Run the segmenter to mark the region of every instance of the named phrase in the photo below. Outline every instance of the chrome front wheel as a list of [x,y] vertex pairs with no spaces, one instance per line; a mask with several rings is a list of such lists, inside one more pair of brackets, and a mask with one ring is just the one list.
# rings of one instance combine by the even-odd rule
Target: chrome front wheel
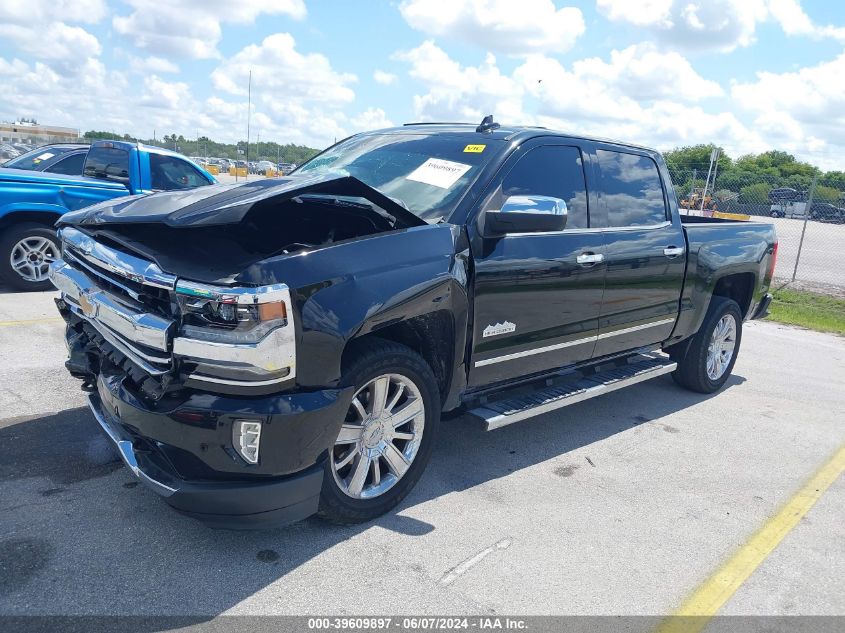
[[338,488],[346,495],[354,499],[370,499],[381,496],[396,485],[408,471],[419,450],[425,428],[426,411],[423,398],[418,386],[406,376],[394,373],[381,374],[369,381],[355,393],[345,420],[332,450],[331,469]]

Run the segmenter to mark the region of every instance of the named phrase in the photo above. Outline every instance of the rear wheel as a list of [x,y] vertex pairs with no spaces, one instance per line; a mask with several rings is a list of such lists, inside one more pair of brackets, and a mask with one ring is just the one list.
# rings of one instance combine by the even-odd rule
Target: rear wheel
[[319,510],[320,516],[337,523],[347,524],[370,520],[392,509],[408,494],[418,480],[428,462],[439,423],[440,403],[436,380],[427,363],[417,354],[405,346],[382,340],[374,340],[357,346],[344,369],[343,384],[355,386],[355,393],[343,424],[326,463]]
[[11,226],[0,237],[0,278],[14,289],[24,291],[34,291],[52,289],[52,285],[48,278],[49,265],[60,258],[60,250],[56,233],[53,229],[34,223],[25,223]]
[[671,356],[679,364],[672,376],[678,384],[688,389],[702,393],[712,393],[721,388],[729,377],[737,358],[742,334],[742,315],[738,304],[730,298],[714,296],[701,327],[686,348],[686,353],[682,354],[679,350],[672,351]]

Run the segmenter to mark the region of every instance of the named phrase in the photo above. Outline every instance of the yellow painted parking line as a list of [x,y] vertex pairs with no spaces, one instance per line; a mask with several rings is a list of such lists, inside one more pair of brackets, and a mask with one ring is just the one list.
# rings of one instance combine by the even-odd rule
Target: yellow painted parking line
[[60,322],[64,320],[59,317],[45,317],[41,318],[21,320],[5,321],[0,321],[0,327],[20,326],[38,323]]
[[726,563],[711,576],[687,599],[676,613],[665,620],[658,629],[658,633],[696,633],[702,630],[710,620],[808,512],[825,492],[845,470],[845,445],[843,445],[790,500],[753,535]]

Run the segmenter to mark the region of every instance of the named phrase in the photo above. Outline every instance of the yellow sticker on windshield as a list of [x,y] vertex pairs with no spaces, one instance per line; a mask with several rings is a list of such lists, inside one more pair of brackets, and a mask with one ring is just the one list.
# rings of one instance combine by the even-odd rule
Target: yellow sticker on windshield
[[480,153],[484,151],[486,145],[482,144],[469,144],[464,148],[463,153]]

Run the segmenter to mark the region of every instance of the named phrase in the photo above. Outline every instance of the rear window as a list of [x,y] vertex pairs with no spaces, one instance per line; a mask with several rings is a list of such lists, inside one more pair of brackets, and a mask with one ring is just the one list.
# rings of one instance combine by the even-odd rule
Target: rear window
[[656,164],[651,158],[636,154],[606,150],[598,150],[597,155],[601,173],[601,184],[602,194],[608,210],[608,226],[615,227],[645,226],[661,224],[667,220],[667,216],[662,184]]
[[175,157],[151,153],[150,158],[150,164],[152,184],[152,188],[156,190],[173,190],[193,188],[209,184],[208,180],[203,176],[191,165],[185,161]]
[[44,170],[47,172],[68,175],[82,175],[83,171],[83,166],[86,154],[81,152],[63,158]]
[[70,148],[41,147],[33,150],[10,160],[2,166],[4,167],[29,170],[38,170],[43,168],[43,164],[66,152],[70,151]]
[[104,180],[117,182],[129,185],[129,154],[128,150],[114,147],[96,146],[89,149],[84,169],[84,176]]

